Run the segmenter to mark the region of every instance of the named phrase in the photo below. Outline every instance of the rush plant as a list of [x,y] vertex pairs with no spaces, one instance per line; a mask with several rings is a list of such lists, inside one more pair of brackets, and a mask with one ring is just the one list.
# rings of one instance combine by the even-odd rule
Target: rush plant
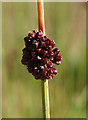
[[58,71],[57,70],[54,66],[54,64],[58,64],[57,65],[61,64],[62,56],[60,54],[60,50],[58,48],[54,48],[55,46],[55,41],[49,38],[45,35],[44,16],[44,9],[43,0],[38,0],[38,19],[39,29],[39,33],[37,30],[33,30],[33,31],[28,33],[28,34],[24,39],[25,45],[25,49],[24,47],[23,52],[22,61],[21,59],[22,64],[26,65],[29,72],[33,74],[32,75],[36,78],[34,79],[40,79],[42,83],[42,94],[43,108],[43,112],[44,118],[50,118],[50,114],[49,99],[48,81],[48,80],[53,78],[54,76],[55,75],[56,75]]

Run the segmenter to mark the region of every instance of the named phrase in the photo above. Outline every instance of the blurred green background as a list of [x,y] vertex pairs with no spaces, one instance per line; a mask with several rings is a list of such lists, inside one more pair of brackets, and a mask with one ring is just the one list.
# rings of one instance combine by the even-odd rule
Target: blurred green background
[[[55,40],[56,46],[61,50],[62,58],[62,64],[55,67],[58,69],[58,73],[53,79],[49,81],[50,98],[51,118],[86,118],[86,3],[65,3],[56,2],[58,3],[53,2],[51,3],[46,2],[44,7],[45,11],[45,21],[46,35],[51,38]],[[9,2],[4,3],[2,5],[2,34],[3,32],[2,39],[2,50],[3,54],[2,59],[3,63],[2,64],[3,75],[2,86],[3,90],[2,97],[2,109],[3,117],[14,118],[42,118],[42,100],[41,81],[35,80],[33,76],[29,74],[25,66],[21,64],[22,52],[23,47],[24,49],[24,36],[26,36],[28,32],[38,28],[38,22],[37,3],[25,2],[13,2],[15,3]]]

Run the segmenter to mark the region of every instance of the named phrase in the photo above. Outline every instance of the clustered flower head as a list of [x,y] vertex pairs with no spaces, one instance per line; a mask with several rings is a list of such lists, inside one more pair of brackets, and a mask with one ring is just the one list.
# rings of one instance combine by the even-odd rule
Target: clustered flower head
[[30,31],[28,34],[29,35],[24,38],[25,44],[25,49],[24,47],[23,52],[22,61],[21,59],[22,64],[26,65],[29,72],[33,74],[32,75],[36,78],[34,79],[39,79],[43,80],[48,79],[52,79],[54,75],[56,75],[58,71],[57,70],[54,66],[53,62],[54,63],[58,65],[62,63],[61,62],[62,56],[60,54],[60,50],[57,48],[53,48],[55,47],[55,43],[54,40],[49,39],[47,36],[43,36],[43,35],[42,31],[37,32],[37,30],[33,30],[32,34]]

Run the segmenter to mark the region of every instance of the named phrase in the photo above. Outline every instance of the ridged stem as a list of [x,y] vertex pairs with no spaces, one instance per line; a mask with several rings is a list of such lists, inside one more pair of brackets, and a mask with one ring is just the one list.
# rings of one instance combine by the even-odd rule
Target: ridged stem
[[[45,81],[41,80],[42,84],[42,98],[43,112],[43,118],[50,118],[50,112],[49,99],[49,91],[48,84],[48,80],[43,80]],[[39,32],[40,30],[44,33],[42,34],[45,35],[45,31],[44,18],[44,5],[43,0],[38,0],[38,20],[39,28]]]

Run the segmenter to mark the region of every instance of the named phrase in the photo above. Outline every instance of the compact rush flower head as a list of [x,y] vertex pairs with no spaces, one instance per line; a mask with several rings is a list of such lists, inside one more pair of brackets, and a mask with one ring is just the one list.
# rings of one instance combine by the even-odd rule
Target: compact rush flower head
[[23,52],[22,61],[21,59],[22,64],[26,65],[29,72],[33,74],[32,75],[36,78],[34,79],[39,79],[43,80],[48,79],[52,79],[54,75],[58,74],[57,73],[57,69],[55,68],[53,63],[57,64],[57,65],[61,64],[61,60],[62,58],[60,54],[60,50],[57,48],[53,48],[55,47],[55,43],[54,40],[49,39],[47,36],[43,36],[43,35],[42,31],[37,32],[37,30],[35,30],[31,33],[30,31],[28,34],[29,35],[24,38],[25,44],[25,49],[24,47]]

